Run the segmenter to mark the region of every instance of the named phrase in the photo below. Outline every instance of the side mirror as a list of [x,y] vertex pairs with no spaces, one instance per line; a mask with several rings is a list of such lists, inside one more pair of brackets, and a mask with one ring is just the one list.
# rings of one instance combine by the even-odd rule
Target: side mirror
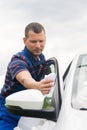
[[[61,105],[61,99],[60,82],[60,77],[59,72],[58,63],[56,59],[56,58],[52,57],[54,58],[50,58],[48,61],[48,62],[52,61],[51,62],[50,66],[46,66],[47,71],[50,67],[51,73],[56,73],[57,76],[54,87],[55,88],[52,94],[50,100],[49,98],[49,102],[44,97],[42,93],[38,90],[25,90],[15,93],[11,95],[6,98],[6,106],[9,112],[13,114],[22,116],[31,117],[43,118],[54,121],[58,121],[57,120],[59,113]],[[50,101],[50,107],[46,107],[46,106],[48,102],[48,105]],[[42,106],[46,105],[45,106],[45,107]],[[45,74],[44,72],[44,74],[43,77]],[[46,104],[44,104],[45,102]]]
[[41,93],[42,92],[36,89],[26,89],[28,90],[24,90],[19,92],[14,93],[10,95],[6,98],[6,106],[9,107],[13,107],[11,106],[16,107],[20,109],[29,109],[33,110],[31,109],[36,110],[41,110],[43,106],[44,98],[43,94]]

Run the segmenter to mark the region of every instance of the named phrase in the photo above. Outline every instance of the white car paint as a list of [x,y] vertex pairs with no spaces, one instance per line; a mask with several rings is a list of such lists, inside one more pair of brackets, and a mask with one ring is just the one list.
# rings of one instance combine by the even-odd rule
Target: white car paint
[[[64,94],[62,100],[62,104],[60,112],[59,117],[56,124],[54,128],[56,130],[87,130],[87,110],[82,110],[76,108],[79,108],[78,97],[78,96],[77,94],[77,98],[73,100],[78,103],[73,105],[75,105],[75,107],[72,106],[72,89],[74,80],[73,80],[75,75],[75,71],[78,59],[81,54],[80,54],[76,56],[75,57],[73,60],[72,64],[70,68],[70,70],[65,83],[65,89]],[[78,81],[78,76],[77,79]],[[87,91],[86,94],[87,96]],[[83,92],[82,93],[83,95]]]

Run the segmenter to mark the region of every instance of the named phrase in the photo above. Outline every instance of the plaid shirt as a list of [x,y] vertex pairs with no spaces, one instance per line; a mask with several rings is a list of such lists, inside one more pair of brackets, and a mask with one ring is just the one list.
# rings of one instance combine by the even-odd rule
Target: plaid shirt
[[20,52],[13,56],[9,64],[8,64],[6,76],[4,85],[1,91],[1,95],[3,96],[7,96],[15,92],[16,92],[26,89],[23,85],[18,82],[15,77],[16,77],[17,74],[22,71],[25,70],[29,71],[34,79],[37,81],[39,81],[41,78],[43,71],[42,71],[44,67],[47,64],[44,56],[42,53],[39,57],[39,60],[36,60],[31,52],[25,47],[23,51]]

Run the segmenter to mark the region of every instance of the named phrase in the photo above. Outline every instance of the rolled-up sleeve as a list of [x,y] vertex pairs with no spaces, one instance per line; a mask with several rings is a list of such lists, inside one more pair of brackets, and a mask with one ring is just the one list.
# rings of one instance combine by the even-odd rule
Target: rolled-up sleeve
[[13,58],[9,65],[9,71],[11,75],[12,79],[14,79],[19,72],[26,70],[28,70],[28,66],[26,62],[27,61],[22,60],[24,59],[18,58]]

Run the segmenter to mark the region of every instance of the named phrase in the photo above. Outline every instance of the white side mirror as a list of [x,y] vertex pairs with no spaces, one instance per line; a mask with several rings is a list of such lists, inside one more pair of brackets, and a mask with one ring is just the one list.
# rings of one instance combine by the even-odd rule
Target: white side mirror
[[44,101],[44,97],[42,93],[41,92],[41,91],[34,89],[26,89],[28,90],[24,90],[19,92],[14,93],[10,95],[6,98],[6,106],[10,105],[11,106],[17,106],[23,109],[29,109],[38,110],[42,109]]

